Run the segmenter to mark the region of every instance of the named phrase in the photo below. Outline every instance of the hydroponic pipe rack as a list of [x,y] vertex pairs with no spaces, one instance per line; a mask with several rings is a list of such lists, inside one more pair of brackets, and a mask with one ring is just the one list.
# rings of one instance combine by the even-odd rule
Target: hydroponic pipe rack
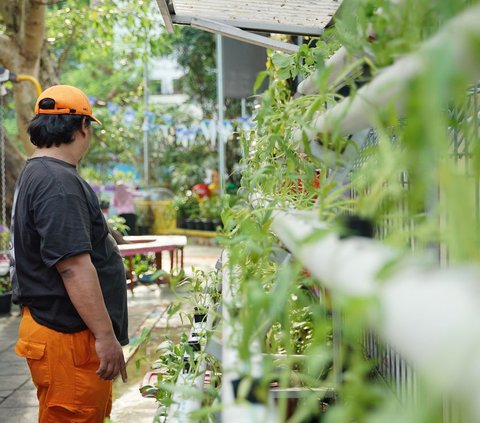
[[[315,213],[277,212],[272,223],[273,231],[303,265],[328,288],[332,295],[370,298],[377,308],[370,313],[377,317],[368,323],[378,337],[391,346],[412,365],[415,371],[446,393],[458,395],[465,399],[472,414],[480,421],[480,406],[478,399],[480,392],[480,292],[478,285],[480,270],[477,266],[461,266],[439,269],[434,261],[424,257],[404,257],[381,243],[371,239],[356,237],[341,239],[337,234],[325,230],[326,225],[316,219]],[[326,232],[321,239],[313,242],[304,241],[320,228]],[[391,267],[387,277],[380,277],[380,272],[387,266]]]

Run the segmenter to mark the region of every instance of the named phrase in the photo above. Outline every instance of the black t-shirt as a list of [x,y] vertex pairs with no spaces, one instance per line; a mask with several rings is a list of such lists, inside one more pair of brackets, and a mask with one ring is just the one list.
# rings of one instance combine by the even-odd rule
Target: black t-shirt
[[48,157],[36,157],[28,160],[17,181],[12,219],[11,241],[10,250],[12,263],[11,270],[14,301],[29,307],[33,317],[38,323],[60,332],[71,333],[87,329],[69,298],[60,275],[55,265],[63,259],[85,253],[89,253],[93,264],[97,271],[106,307],[110,316],[116,336],[122,345],[128,344],[126,279],[123,262],[114,239],[110,234],[94,191],[77,173],[75,166],[63,161]]

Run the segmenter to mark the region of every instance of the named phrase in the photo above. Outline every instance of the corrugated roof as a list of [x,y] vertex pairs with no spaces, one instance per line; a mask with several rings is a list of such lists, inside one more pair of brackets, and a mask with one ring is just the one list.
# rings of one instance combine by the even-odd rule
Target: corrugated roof
[[286,33],[304,35],[320,35],[324,29],[329,23],[340,5],[342,0],[235,0],[156,0],[159,6],[167,28],[172,28],[172,24],[191,24],[192,19],[206,19],[226,24],[238,28],[251,31],[259,31],[277,33]]

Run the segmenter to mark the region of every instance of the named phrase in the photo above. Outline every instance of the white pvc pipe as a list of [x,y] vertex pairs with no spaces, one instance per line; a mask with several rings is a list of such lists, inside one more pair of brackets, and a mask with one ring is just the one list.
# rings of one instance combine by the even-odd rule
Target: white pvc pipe
[[[297,216],[294,212],[277,212],[272,223],[272,228],[276,235],[314,276],[335,295],[371,298],[373,306],[365,323],[375,329],[377,334],[411,364],[417,373],[425,377],[433,387],[467,401],[468,409],[475,421],[480,421],[480,320],[480,269],[476,266],[463,266],[447,269],[438,269],[427,259],[400,258],[393,250],[373,240],[354,237],[341,240],[337,235],[326,232],[324,237],[312,242],[305,242],[306,238],[325,226],[313,217],[305,218],[305,213]],[[378,278],[378,271],[394,262],[397,263],[386,278]]]
[[[371,126],[375,126],[379,110],[389,105],[393,105],[400,117],[404,115],[404,103],[408,85],[412,79],[428,71],[432,63],[431,59],[441,51],[455,72],[464,75],[473,81],[480,77],[480,57],[477,53],[477,46],[475,41],[480,35],[480,6],[476,5],[470,8],[451,20],[434,36],[420,47],[418,51],[400,59],[393,65],[385,69],[373,80],[358,91],[355,97],[346,99],[324,113],[316,116],[312,122],[313,130],[305,131],[310,138],[314,138],[319,133],[329,133],[335,131],[342,135],[351,134]],[[301,131],[297,131],[295,135],[296,140],[301,140]]]
[[[176,388],[172,396],[173,403],[168,410],[168,423],[195,423],[197,419],[191,419],[191,413],[201,408],[202,396],[207,365],[205,358],[204,343],[201,343],[201,350],[194,355],[199,362],[196,369],[186,373],[180,373],[175,384]],[[213,301],[209,295],[205,296],[199,305],[208,311],[206,321],[197,322],[193,322],[189,339],[193,338],[195,332],[200,341],[205,341],[212,329],[215,318],[214,313],[215,313]],[[210,289],[211,280],[209,279],[206,287],[206,291]]]
[[192,419],[189,415],[193,412],[200,409],[201,405],[201,398],[204,380],[204,374],[206,367],[204,359],[198,368],[198,377],[191,373],[180,373],[177,379],[175,392],[172,397],[173,403],[170,407],[168,414],[167,421],[169,423],[193,423],[197,421],[197,419]]
[[[308,214],[302,211],[302,214],[277,212],[272,224],[273,231],[297,258],[303,262],[316,264],[309,269],[322,283],[325,279],[325,285],[334,292],[338,291],[345,294],[359,296],[371,296],[375,291],[375,276],[384,264],[395,257],[395,253],[382,245],[363,238],[351,238],[348,242],[340,240],[337,234],[327,232],[324,225],[317,221],[317,213]],[[325,231],[325,236],[316,242],[302,242],[315,231]],[[328,281],[335,281],[330,286]]]
[[[348,56],[348,53],[345,47],[341,47],[326,61],[325,66],[329,71],[329,75],[327,84],[330,86],[336,81],[343,70],[354,61]],[[299,84],[297,89],[298,93],[303,95],[314,94],[318,93],[318,87],[315,81],[315,73],[306,78]]]

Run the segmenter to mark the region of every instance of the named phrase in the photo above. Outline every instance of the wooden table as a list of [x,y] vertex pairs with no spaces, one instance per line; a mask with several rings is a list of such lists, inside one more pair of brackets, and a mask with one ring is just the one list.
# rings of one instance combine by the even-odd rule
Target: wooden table
[[[163,251],[168,251],[170,256],[170,272],[172,272],[174,265],[174,260],[176,266],[183,270],[184,262],[184,254],[183,250],[187,242],[187,236],[152,235],[146,236],[125,236],[124,239],[129,243],[125,244],[119,244],[118,247],[121,255],[128,258],[130,274],[133,275],[133,255],[140,254],[155,253],[155,261],[157,270],[162,269],[162,255]],[[133,293],[133,280],[130,286]]]

